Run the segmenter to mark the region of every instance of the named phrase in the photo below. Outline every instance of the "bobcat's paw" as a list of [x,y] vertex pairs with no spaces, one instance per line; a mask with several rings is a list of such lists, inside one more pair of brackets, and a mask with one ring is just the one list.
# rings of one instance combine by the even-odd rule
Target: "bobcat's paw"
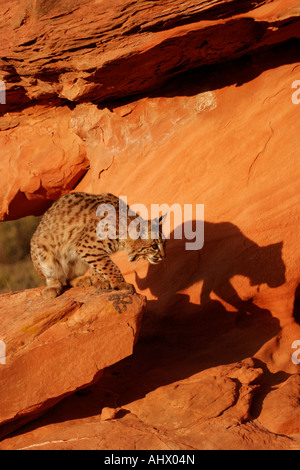
[[136,293],[135,288],[132,283],[128,283],[124,281],[117,284],[113,285],[113,289],[118,290],[126,290],[130,292],[131,293]]
[[55,287],[49,286],[44,289],[42,293],[43,297],[47,299],[52,298],[54,298],[60,295],[62,291],[62,287],[60,286]]
[[93,284],[96,289],[103,290],[110,290],[111,288],[111,286],[108,280],[103,279],[99,279],[95,281],[94,282]]
[[92,281],[90,276],[81,276],[76,278],[75,278],[70,281],[70,285],[74,287],[88,287],[92,285]]

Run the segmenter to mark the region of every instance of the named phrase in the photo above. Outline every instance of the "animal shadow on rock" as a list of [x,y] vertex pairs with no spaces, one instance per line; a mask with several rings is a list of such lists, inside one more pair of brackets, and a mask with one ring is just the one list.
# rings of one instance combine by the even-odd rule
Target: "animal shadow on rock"
[[[174,239],[174,231],[170,236],[170,240],[167,240],[166,255],[164,266],[150,264],[148,269],[147,276],[143,279],[136,274],[136,284],[141,289],[150,288],[152,294],[159,298],[166,291],[168,297],[172,297],[177,293],[200,281],[204,281],[200,296],[201,306],[211,300],[210,294],[213,293],[236,309],[241,314],[246,312],[254,313],[260,310],[251,299],[244,300],[240,297],[230,281],[234,276],[239,275],[249,279],[251,286],[257,286],[258,293],[261,284],[266,284],[271,288],[276,288],[285,283],[285,267],[281,255],[283,242],[262,246],[260,246],[245,236],[238,227],[231,223],[227,222],[216,223],[204,222],[204,246],[199,250],[186,250],[186,244],[192,241],[185,238],[179,239]],[[184,225],[181,232],[184,233]]]
[[[167,242],[165,262],[155,265],[149,265],[147,274],[143,279],[136,274],[136,283],[139,289],[149,288],[151,292],[158,300],[148,300],[140,335],[141,341],[149,335],[152,339],[159,338],[163,339],[162,343],[189,350],[198,350],[203,359],[192,367],[191,374],[204,368],[237,361],[254,355],[267,341],[278,333],[280,329],[279,321],[266,309],[260,308],[255,302],[255,295],[246,299],[241,297],[230,280],[235,276],[243,276],[250,285],[249,291],[258,293],[262,284],[274,289],[285,283],[285,266],[282,259],[282,242],[264,246],[260,246],[244,235],[237,226],[229,222],[213,223],[204,221],[204,244],[201,250],[186,250],[186,239],[174,239],[174,231]],[[190,301],[190,296],[183,291],[197,282],[199,286],[200,305]],[[218,299],[212,298],[213,293]],[[174,377],[175,380],[184,377]]]

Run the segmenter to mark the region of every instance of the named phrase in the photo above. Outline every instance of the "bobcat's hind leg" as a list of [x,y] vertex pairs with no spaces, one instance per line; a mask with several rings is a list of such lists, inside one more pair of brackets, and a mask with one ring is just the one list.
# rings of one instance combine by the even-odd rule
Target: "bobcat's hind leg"
[[62,293],[63,286],[61,282],[58,280],[51,279],[47,279],[46,281],[47,283],[47,287],[45,287],[42,293],[43,297],[47,299],[48,298],[54,298],[58,296]]
[[65,284],[65,275],[61,265],[61,263],[55,252],[52,250],[47,249],[46,245],[47,243],[42,240],[39,244],[33,239],[31,243],[31,255],[34,267],[39,274],[45,278],[47,286],[42,292],[43,297],[47,299],[54,298],[58,296],[62,293],[63,287],[64,282]]

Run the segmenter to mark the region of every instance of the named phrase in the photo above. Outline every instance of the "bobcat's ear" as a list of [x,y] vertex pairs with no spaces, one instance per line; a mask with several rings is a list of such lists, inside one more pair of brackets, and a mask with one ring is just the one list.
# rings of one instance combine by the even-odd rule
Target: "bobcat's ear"
[[151,220],[151,236],[153,239],[157,239],[158,238],[163,237],[162,226],[163,220],[166,216],[168,214],[165,214],[158,218],[157,217]]
[[158,222],[159,226],[162,226],[163,219],[167,216],[167,213],[165,213],[165,214],[159,217]]

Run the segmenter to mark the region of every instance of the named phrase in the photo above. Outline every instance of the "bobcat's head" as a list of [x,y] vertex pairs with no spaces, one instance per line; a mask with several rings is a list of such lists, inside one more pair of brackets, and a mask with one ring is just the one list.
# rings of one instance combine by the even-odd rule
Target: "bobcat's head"
[[[166,240],[163,238],[162,229],[162,221],[163,217],[158,218],[160,219],[152,221],[152,233],[151,230],[151,221],[145,222],[146,228],[144,227],[143,231],[141,235],[138,239],[130,239],[127,245],[127,249],[129,261],[133,262],[142,259],[146,259],[152,264],[156,264],[160,262],[165,255],[165,244]],[[154,236],[154,238],[150,238]]]

